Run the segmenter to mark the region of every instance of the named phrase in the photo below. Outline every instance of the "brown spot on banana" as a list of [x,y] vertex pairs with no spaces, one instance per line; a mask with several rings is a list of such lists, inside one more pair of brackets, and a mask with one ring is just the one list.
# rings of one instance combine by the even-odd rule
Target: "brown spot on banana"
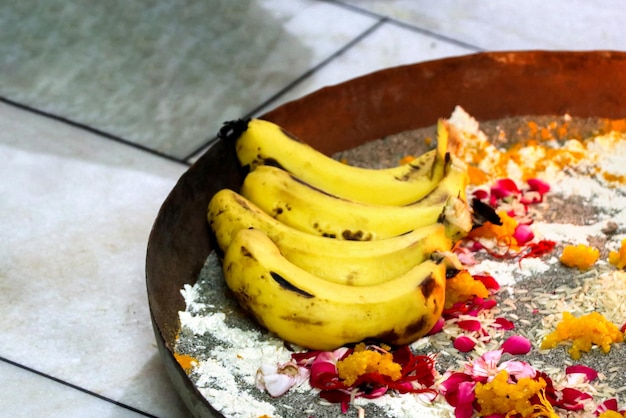
[[418,334],[425,333],[424,329],[427,324],[426,318],[423,316],[421,316],[418,318],[413,322],[408,325],[405,330],[405,335],[401,337],[405,338],[407,336],[412,336]]
[[420,289],[426,301],[428,301],[432,295],[435,290],[440,286],[432,275],[431,275],[425,279],[419,286]]
[[393,329],[391,330],[385,331],[371,338],[372,340],[377,341],[383,342],[388,344],[392,344],[400,338],[400,336]]
[[255,260],[255,258],[254,256],[246,247],[242,246],[241,248],[240,246],[240,251],[243,257],[248,257],[254,260]]
[[362,231],[357,231],[345,230],[343,231],[342,232],[342,236],[345,240],[360,241],[370,241],[372,238],[371,234],[366,234]]
[[286,279],[277,273],[272,271],[270,274],[271,276],[283,289],[294,292],[297,294],[306,298],[314,298],[315,296],[297,287],[291,283]]
[[246,199],[242,198],[239,194],[233,194],[233,197],[236,202],[242,207],[247,210],[250,210],[251,208],[248,203]]
[[287,321],[291,322],[295,324],[306,325],[321,326],[325,326],[326,324],[325,322],[320,320],[314,321],[313,321],[309,318],[297,315],[290,315],[288,316],[281,316],[280,318],[286,321]]

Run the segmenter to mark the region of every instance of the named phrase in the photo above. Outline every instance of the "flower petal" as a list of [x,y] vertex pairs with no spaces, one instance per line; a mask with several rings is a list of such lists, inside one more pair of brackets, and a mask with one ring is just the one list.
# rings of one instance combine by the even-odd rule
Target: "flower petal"
[[436,334],[442,331],[443,328],[445,324],[445,321],[443,317],[440,317],[437,321],[433,327],[427,334],[428,336]]
[[494,319],[494,326],[496,326],[504,330],[511,330],[515,328],[515,326],[512,321],[509,320],[503,317],[499,317]]
[[472,382],[464,382],[459,385],[457,397],[457,404],[455,408],[455,418],[471,418],[473,415],[473,403],[475,399],[474,388],[476,383]]
[[510,376],[514,376],[518,380],[522,378],[535,378],[537,373],[535,369],[528,363],[520,361],[514,360],[511,360],[501,363],[498,367],[499,370],[506,370]]
[[513,180],[508,178],[504,178],[496,181],[491,187],[491,195],[499,199],[507,197],[513,195],[518,195],[520,192],[516,184]]
[[476,280],[479,280],[487,289],[494,290],[498,290],[500,287],[499,283],[496,280],[493,276],[485,274],[481,275],[475,275],[471,276]]
[[[465,382],[472,381],[472,377],[466,373],[458,372],[452,372],[448,373],[445,379],[439,386],[441,393],[445,395],[458,391],[461,383]],[[451,403],[452,407],[456,405]]]
[[502,345],[502,349],[504,353],[508,353],[514,355],[527,354],[531,350],[532,346],[531,342],[527,338],[518,335],[514,335],[505,340]]
[[562,398],[559,402],[559,406],[571,411],[575,411],[580,410],[584,408],[584,404],[582,401],[587,399],[591,399],[593,397],[589,394],[581,391],[570,387],[566,387],[561,390]]
[[482,325],[480,321],[478,320],[461,320],[457,322],[457,324],[460,328],[466,331],[478,331],[482,329]]
[[534,238],[534,234],[532,230],[529,225],[520,223],[516,227],[513,236],[516,240],[519,245],[523,245],[530,241]]
[[584,375],[587,382],[595,380],[599,376],[596,370],[590,367],[582,365],[574,365],[566,367],[565,373],[568,375],[575,374],[580,374]]
[[476,344],[472,339],[466,336],[462,335],[454,339],[453,344],[454,348],[461,352],[468,352],[474,349],[474,348]]
[[291,376],[283,374],[273,374],[269,375],[265,375],[263,378],[265,388],[269,394],[273,397],[277,397],[282,395],[288,391],[295,383],[295,378]]
[[602,412],[611,411],[618,411],[618,402],[616,398],[612,398],[606,400],[599,405],[597,409],[597,414],[601,414]]
[[333,389],[344,388],[343,384],[339,379],[336,366],[336,362],[343,357],[348,350],[347,348],[343,348],[330,352],[320,352],[313,361],[310,368],[310,382],[311,386],[321,389]]
[[481,189],[477,189],[473,191],[472,195],[480,200],[484,200],[488,199],[489,196],[489,192],[485,190]]
[[542,195],[550,191],[550,185],[546,182],[542,180],[536,178],[532,178],[532,179],[527,180],[527,183],[530,189],[530,190],[539,192]]

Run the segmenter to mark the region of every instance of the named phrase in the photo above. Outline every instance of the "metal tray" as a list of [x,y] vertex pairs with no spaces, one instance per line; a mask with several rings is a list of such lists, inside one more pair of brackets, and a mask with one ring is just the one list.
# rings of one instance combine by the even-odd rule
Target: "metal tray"
[[[435,124],[438,118],[448,116],[458,104],[479,121],[526,115],[561,115],[566,113],[572,116],[626,118],[626,53],[610,51],[569,52],[524,51],[481,53],[390,68],[323,89],[273,110],[261,117],[277,123],[321,151],[330,154],[391,134]],[[176,390],[194,417],[221,417],[198,391],[174,358],[173,351],[179,327],[178,311],[186,309],[180,291],[184,284],[194,284],[212,247],[206,216],[207,205],[215,191],[226,187],[239,189],[243,178],[232,145],[218,139],[180,179],[162,205],[149,237],[146,262],[146,282],[152,322],[156,339],[164,364]]]

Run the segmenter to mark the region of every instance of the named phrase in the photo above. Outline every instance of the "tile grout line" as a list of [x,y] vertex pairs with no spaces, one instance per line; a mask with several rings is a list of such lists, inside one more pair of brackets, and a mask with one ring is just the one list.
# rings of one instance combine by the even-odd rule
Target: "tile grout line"
[[[251,110],[244,114],[241,118],[248,118],[252,117],[262,109],[268,106],[302,82],[327,65],[335,59],[343,54],[355,45],[374,32],[390,20],[383,16],[376,16],[380,19],[373,24],[329,56],[300,75],[260,104]],[[207,147],[217,140],[217,135],[206,141],[199,147],[182,160],[189,162]]]
[[389,23],[399,26],[412,31],[420,33],[427,36],[478,52],[486,51],[486,49],[472,44],[467,43],[457,39],[426,29],[411,24],[406,22],[370,11],[351,4],[347,4],[340,0],[317,0],[322,2],[334,4],[345,9],[368,16],[387,19]]
[[123,408],[150,418],[157,418],[159,417],[146,412],[104,396],[66,381],[40,371],[33,369],[29,367],[0,356],[0,361],[16,367],[44,378],[55,382],[76,390],[83,393]]
[[145,146],[135,143],[131,141],[79,122],[74,121],[65,117],[54,114],[7,98],[3,96],[0,96],[0,102],[13,107],[66,124],[79,129],[84,130],[105,138],[148,153],[186,166],[191,165],[184,159],[180,159],[173,156]]

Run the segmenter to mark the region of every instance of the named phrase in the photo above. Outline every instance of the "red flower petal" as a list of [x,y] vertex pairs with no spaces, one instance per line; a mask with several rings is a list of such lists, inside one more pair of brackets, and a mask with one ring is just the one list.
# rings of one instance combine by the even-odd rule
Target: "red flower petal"
[[574,365],[566,367],[565,373],[568,374],[580,373],[586,375],[587,381],[591,381],[595,380],[598,376],[598,374],[596,370],[590,367],[582,365]]
[[481,189],[475,189],[477,190],[473,191],[472,195],[480,200],[484,200],[488,199],[489,195],[489,192],[485,190]]
[[462,329],[468,331],[479,331],[482,327],[481,322],[477,320],[462,320],[457,322],[457,325]]
[[532,346],[531,342],[527,338],[520,336],[516,335],[508,338],[502,345],[502,349],[504,353],[508,353],[513,355],[517,355],[526,354],[531,350]]
[[502,317],[499,317],[494,320],[494,326],[497,326],[505,330],[511,330],[515,328],[515,326],[512,321]]
[[[321,389],[342,389],[346,386],[340,381],[336,367],[337,360],[341,357],[342,351],[337,350],[336,352],[322,352],[318,354],[311,364],[310,373],[310,382],[311,386]],[[338,357],[335,356],[336,353]]]
[[599,405],[596,411],[596,414],[600,414],[607,411],[618,411],[618,403],[616,398],[610,398],[612,399],[608,399]]
[[466,336],[462,335],[454,339],[453,344],[454,348],[461,352],[468,352],[474,349],[474,348],[476,344],[473,340]]
[[508,178],[507,178],[497,180],[491,188],[491,195],[499,199],[507,197],[513,195],[518,195],[520,192],[517,186],[514,181]]
[[579,390],[567,387],[561,390],[562,398],[558,403],[558,405],[565,409],[572,411],[580,410],[584,408],[584,405],[581,401],[592,398],[592,396]]
[[494,290],[498,290],[500,287],[499,283],[496,280],[493,276],[489,275],[474,275],[472,276],[475,280],[479,280],[487,289]]
[[530,190],[538,192],[543,195],[544,194],[550,191],[550,185],[546,182],[542,180],[536,178],[532,178],[532,179],[527,180],[527,183],[530,189]]

